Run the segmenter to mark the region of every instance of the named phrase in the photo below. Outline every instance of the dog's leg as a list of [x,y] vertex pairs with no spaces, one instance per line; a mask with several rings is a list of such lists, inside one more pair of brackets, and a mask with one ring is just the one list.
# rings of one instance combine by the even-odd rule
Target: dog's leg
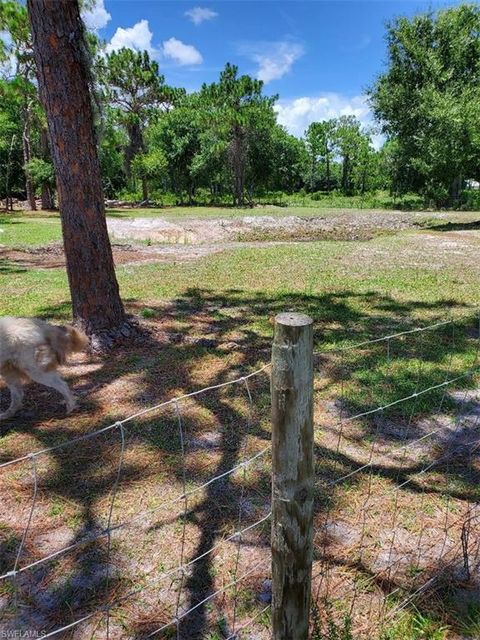
[[77,405],[76,401],[66,382],[55,372],[46,372],[37,368],[29,367],[26,372],[32,380],[45,386],[53,388],[62,394],[65,400],[67,409],[67,413],[69,413],[75,409]]
[[14,415],[22,405],[23,398],[24,394],[23,387],[19,382],[11,380],[6,376],[4,376],[6,382],[10,392],[11,398],[10,405],[6,411],[0,414],[0,420],[8,419]]

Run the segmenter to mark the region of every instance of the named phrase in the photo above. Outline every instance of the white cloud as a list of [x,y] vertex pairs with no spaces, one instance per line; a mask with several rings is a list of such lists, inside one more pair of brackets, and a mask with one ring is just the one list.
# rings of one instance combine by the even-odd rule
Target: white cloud
[[105,9],[104,0],[95,0],[92,5],[82,12],[82,18],[86,26],[89,30],[96,31],[105,27],[111,19],[111,14]]
[[[343,115],[355,115],[363,126],[373,129],[374,125],[373,115],[369,108],[366,97],[361,95],[349,97],[337,93],[327,92],[320,96],[312,97],[307,96],[288,100],[280,100],[275,106],[278,122],[294,135],[301,138],[311,122],[320,121],[339,117]],[[385,137],[375,132],[372,136],[372,143],[375,149],[379,149],[385,141]]]
[[186,44],[173,37],[168,40],[164,41],[162,47],[162,53],[164,57],[171,59],[179,65],[197,65],[202,63],[203,59],[201,54],[194,46]]
[[129,48],[138,51],[146,51],[151,55],[157,53],[152,44],[152,39],[153,35],[150,30],[148,21],[143,19],[131,27],[125,28],[119,27],[106,47],[106,52],[109,53],[124,48]]
[[128,48],[138,51],[147,51],[152,57],[169,59],[182,66],[189,65],[197,65],[202,63],[203,59],[200,53],[194,46],[186,44],[179,40],[173,37],[163,42],[161,46],[155,47],[152,43],[153,34],[150,29],[148,21],[143,19],[131,27],[125,28],[119,27],[106,47],[106,54],[124,48]]
[[301,44],[285,40],[286,41],[272,42],[246,43],[239,47],[240,54],[245,55],[258,64],[258,68],[255,76],[266,84],[282,77],[289,72],[293,65],[304,53],[304,48]]
[[355,115],[365,125],[371,124],[371,115],[368,105],[364,96],[347,97],[336,93],[326,93],[317,97],[302,97],[289,100],[280,100],[275,106],[278,116],[279,123],[285,126],[289,132],[297,136],[302,136],[305,130],[311,122],[324,120],[338,117],[342,115]]
[[195,25],[198,25],[205,21],[211,20],[218,16],[218,13],[208,8],[196,7],[186,11],[184,15],[188,17]]

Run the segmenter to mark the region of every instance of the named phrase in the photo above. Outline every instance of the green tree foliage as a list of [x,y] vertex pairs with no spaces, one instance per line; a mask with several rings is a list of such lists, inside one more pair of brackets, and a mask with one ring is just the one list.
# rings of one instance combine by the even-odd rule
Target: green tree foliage
[[200,138],[202,131],[200,124],[199,107],[199,101],[196,95],[182,97],[174,109],[169,110],[158,119],[149,130],[147,136],[149,150],[161,149],[167,164],[165,173],[169,181],[169,188],[177,197],[179,201],[183,201],[183,194],[187,192],[190,203],[193,199],[195,187],[202,169],[193,165],[200,149]]
[[310,192],[320,190],[330,192],[332,188],[337,188],[345,195],[362,194],[377,187],[379,182],[378,172],[379,168],[378,155],[372,147],[370,133],[362,128],[361,124],[355,116],[348,116],[344,115],[337,119],[311,123],[304,135],[308,154],[308,168],[305,175]]
[[336,121],[332,119],[331,120],[319,122],[312,122],[305,133],[305,138],[309,156],[309,187],[311,191],[315,191],[319,189],[325,189],[328,193],[332,187],[332,161],[335,148],[335,137]]
[[[136,199],[148,200],[150,191],[155,199],[163,199],[163,192],[173,193],[178,203],[212,202],[223,203],[230,199],[236,205],[252,205],[256,197],[303,190],[317,193],[319,199],[333,190],[347,196],[363,194],[380,189],[389,191],[395,197],[412,191],[423,195],[427,203],[452,206],[461,204],[462,187],[466,178],[480,179],[480,8],[469,4],[410,18],[399,18],[389,25],[387,35],[389,62],[387,71],[379,76],[368,93],[374,112],[388,138],[380,152],[373,149],[371,135],[353,115],[310,124],[302,140],[290,135],[278,124],[275,111],[276,96],[265,95],[263,83],[247,75],[240,75],[236,66],[227,64],[216,81],[193,93],[167,86],[156,62],[147,53],[125,49],[105,54],[105,45],[96,34],[88,34],[88,47],[95,62],[91,79],[104,193],[112,199],[127,191]],[[51,179],[38,184],[38,177],[51,161],[44,115],[37,94],[29,26],[24,4],[11,0],[0,0],[0,33],[7,34],[0,43],[0,60],[13,60],[11,76],[0,82],[0,198],[9,193],[27,196],[34,207],[34,192],[42,188],[42,203],[53,190]]]
[[99,140],[99,158],[102,177],[103,188],[107,197],[114,198],[124,187],[126,182],[126,178],[124,156],[124,150],[128,143],[128,138],[123,128],[118,126],[116,116],[113,110],[107,106],[103,109]]
[[262,84],[246,76],[239,77],[236,67],[227,65],[218,83],[202,87],[200,92],[183,96],[173,109],[168,110],[146,132],[147,147],[150,151],[160,147],[166,158],[169,189],[175,193],[179,202],[193,202],[198,188],[208,190],[212,202],[230,192],[234,204],[252,203],[254,194],[276,189],[290,191],[301,187],[305,158],[305,148],[303,142],[286,133],[277,123],[273,107],[274,99],[262,96]]
[[268,190],[277,191],[284,191],[287,193],[292,193],[299,190],[303,187],[303,177],[308,161],[307,149],[303,140],[299,139],[294,136],[287,133],[284,128],[277,125],[269,130],[269,143],[264,152],[264,157],[267,157],[269,165],[263,186]]
[[[35,148],[38,143],[38,135],[35,141],[35,133],[39,131],[38,121],[41,116],[41,108],[39,103],[37,90],[34,84],[35,74],[35,66],[27,11],[25,7],[17,2],[9,0],[0,0],[0,30],[5,35],[0,40],[0,59],[13,61],[14,75],[9,79],[9,83],[2,88],[4,92],[10,91],[16,93],[19,98],[19,110],[22,120],[22,136],[23,164],[27,165],[35,155]],[[24,172],[26,193],[32,210],[36,208],[35,201],[34,186],[29,177],[28,173]]]
[[[137,155],[145,153],[145,145],[144,134],[147,124],[157,117],[159,113],[172,105],[178,92],[165,84],[163,76],[159,74],[158,62],[150,59],[148,52],[136,52],[126,47],[108,54],[105,58],[101,57],[97,58],[96,71],[98,80],[103,88],[105,102],[114,109],[119,122],[126,130],[128,137],[128,143],[125,150],[125,171],[128,178],[132,175],[131,168],[132,162]],[[143,181],[144,197],[148,198],[145,181]]]
[[389,70],[378,78],[368,93],[377,119],[382,123],[384,132],[396,141],[395,154],[389,158],[398,166],[395,170],[395,189],[401,192],[415,189],[437,205],[457,204],[464,178],[479,178],[480,167],[480,7],[466,4],[432,13],[432,12],[412,18],[399,18],[388,26],[387,38]]
[[50,187],[54,187],[55,177],[53,164],[40,158],[32,158],[25,166],[26,173],[30,178],[33,184],[36,189],[40,188],[43,184],[47,183]]
[[24,185],[22,141],[22,124],[18,117],[20,106],[20,99],[17,93],[12,91],[9,82],[5,80],[0,80],[0,101],[1,105],[0,114],[0,199],[6,199],[23,191]]
[[[200,98],[205,106],[205,116],[209,118],[212,128],[215,132],[219,151],[223,150],[230,172],[232,187],[233,204],[243,206],[245,199],[245,190],[248,168],[254,163],[260,175],[262,170],[261,143],[258,137],[262,135],[265,142],[265,129],[276,124],[273,108],[276,97],[267,97],[262,94],[263,82],[254,79],[247,75],[238,76],[238,68],[234,65],[227,64],[221,73],[219,82],[203,86],[200,92]],[[254,162],[254,155],[258,156]]]
[[23,73],[26,71],[29,78],[32,78],[34,71],[34,65],[32,45],[27,11],[25,7],[21,4],[12,0],[0,0],[0,30],[9,35],[0,39],[0,59],[6,60],[10,55],[15,58],[17,69],[20,67]]
[[133,175],[141,179],[144,190],[143,195],[145,199],[148,199],[148,190],[145,189],[145,185],[149,185],[152,180],[157,182],[160,181],[166,172],[167,166],[167,162],[162,150],[157,148],[143,153],[137,154],[132,162],[132,171]]

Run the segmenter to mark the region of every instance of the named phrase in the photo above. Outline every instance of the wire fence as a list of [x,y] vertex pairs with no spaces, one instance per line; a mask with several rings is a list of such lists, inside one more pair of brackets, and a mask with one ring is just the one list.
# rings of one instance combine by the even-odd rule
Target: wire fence
[[439,633],[452,625],[458,626],[458,615],[451,603],[478,570],[480,530],[477,483],[480,440],[478,395],[473,391],[479,370],[480,332],[476,316],[462,321],[450,320],[374,339],[333,351],[330,359],[320,352],[322,377],[329,373],[337,389],[337,396],[318,437],[317,474],[319,495],[329,496],[316,523],[316,546],[319,559],[314,566],[315,637],[383,638],[418,637],[451,637]]
[[[271,445],[269,426],[269,368],[268,364],[244,376],[170,399],[98,428],[43,448],[0,463],[0,490],[4,497],[0,575],[1,632],[20,630],[61,638],[247,638],[270,639],[270,596]],[[438,611],[446,582],[466,583],[477,577],[479,565],[478,453],[480,446],[479,410],[473,390],[479,369],[480,333],[477,318],[451,319],[338,348],[316,352],[315,403],[315,557],[313,569],[312,639],[381,637],[387,628],[407,623],[413,605]]]

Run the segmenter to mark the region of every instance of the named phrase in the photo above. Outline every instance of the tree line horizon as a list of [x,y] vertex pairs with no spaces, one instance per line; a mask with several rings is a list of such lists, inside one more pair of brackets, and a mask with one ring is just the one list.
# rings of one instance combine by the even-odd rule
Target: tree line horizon
[[[168,87],[156,61],[145,52],[125,48],[108,53],[96,34],[86,33],[87,48],[84,52],[88,69],[103,190],[106,198],[152,203],[252,206],[259,199],[275,202],[282,194],[304,194],[315,201],[334,194],[354,196],[386,191],[396,200],[414,193],[425,206],[480,209],[479,192],[467,189],[468,181],[480,181],[480,8],[472,3],[392,20],[386,28],[388,58],[386,70],[375,78],[365,94],[385,143],[377,151],[372,144],[373,127],[365,127],[353,114],[311,123],[301,137],[294,136],[278,123],[274,106],[279,96],[265,95],[262,81],[239,73],[237,66],[227,63],[218,80],[188,94],[182,87]],[[1,0],[0,5],[0,31],[9,36],[1,38],[0,56],[14,60],[14,74],[0,80],[0,198],[8,204],[11,197],[26,198],[31,209],[36,209],[36,196],[41,195],[42,207],[49,210],[56,205],[56,179],[45,113],[39,95],[27,9],[17,1]]]

